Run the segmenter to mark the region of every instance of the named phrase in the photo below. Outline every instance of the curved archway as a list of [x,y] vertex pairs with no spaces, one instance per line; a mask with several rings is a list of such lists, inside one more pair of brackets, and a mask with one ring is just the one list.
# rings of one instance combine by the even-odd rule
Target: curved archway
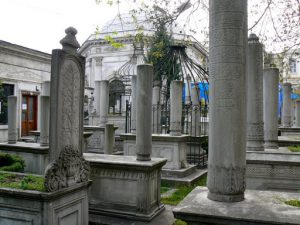
[[120,80],[114,80],[109,83],[109,108],[110,113],[117,114],[121,114],[122,112],[122,98],[124,98],[125,94],[125,87],[124,83]]

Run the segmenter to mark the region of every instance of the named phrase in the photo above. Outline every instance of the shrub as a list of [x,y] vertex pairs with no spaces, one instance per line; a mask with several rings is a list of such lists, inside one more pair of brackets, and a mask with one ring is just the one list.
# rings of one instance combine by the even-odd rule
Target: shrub
[[18,172],[22,172],[24,171],[25,163],[23,159],[19,156],[10,154],[2,153],[0,153],[0,171],[5,171]]

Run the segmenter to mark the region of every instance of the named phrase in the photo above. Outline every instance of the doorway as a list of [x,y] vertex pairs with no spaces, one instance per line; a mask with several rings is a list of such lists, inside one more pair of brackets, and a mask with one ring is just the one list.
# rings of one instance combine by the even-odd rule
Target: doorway
[[37,95],[23,94],[22,93],[21,115],[21,125],[22,123],[21,132],[21,136],[28,136],[30,131],[33,130],[37,130]]

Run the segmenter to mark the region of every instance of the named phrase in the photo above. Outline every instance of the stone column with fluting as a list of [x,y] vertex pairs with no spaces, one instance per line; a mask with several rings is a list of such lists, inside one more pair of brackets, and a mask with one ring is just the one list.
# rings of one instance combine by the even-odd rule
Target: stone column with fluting
[[255,34],[251,34],[248,40],[247,70],[247,133],[247,151],[264,151],[264,135],[263,112],[263,49],[262,45],[259,41],[259,38]]
[[296,100],[295,103],[296,103],[295,116],[296,117],[295,124],[296,127],[300,127],[300,100]]
[[100,126],[105,126],[105,125],[107,122],[108,117],[109,99],[109,83],[107,80],[103,80],[101,81],[100,82],[100,109],[99,113],[100,119]]
[[113,153],[114,141],[115,135],[114,137],[115,132],[114,125],[112,124],[105,124],[105,138],[104,153],[107,154],[111,154]]
[[192,116],[191,120],[192,128],[191,135],[194,136],[200,136],[200,104],[199,99],[200,95],[200,91],[199,87],[195,85],[192,89],[191,91],[192,109]]
[[17,96],[8,96],[8,144],[14,144],[16,143],[18,138],[17,125]]
[[278,149],[278,94],[279,74],[279,70],[276,68],[267,68],[269,69],[264,69],[263,74],[263,88],[264,120],[264,131],[265,145],[265,149]]
[[151,161],[152,141],[152,128],[151,130],[152,122],[152,97],[153,75],[153,66],[148,64],[137,65],[137,75],[136,104],[136,135],[137,161]]
[[49,130],[50,112],[50,96],[42,96],[40,97],[41,105],[41,112],[40,131],[40,146],[48,146],[49,144]]
[[153,126],[153,130],[152,132],[156,134],[160,134],[161,132],[161,115],[160,98],[160,86],[157,82],[156,85],[154,82],[153,93]]
[[285,83],[282,85],[283,89],[283,99],[282,116],[282,123],[281,123],[283,127],[291,127],[292,125],[292,101],[291,96],[292,90],[291,83]]
[[229,202],[242,201],[244,198],[245,185],[246,151],[246,96],[245,92],[247,35],[247,0],[210,0],[209,11],[210,16],[209,19],[210,23],[209,28],[210,35],[209,58],[209,67],[210,71],[209,90],[210,109],[209,114],[209,148],[208,171],[208,179],[207,184],[209,192],[208,198],[216,201]]
[[181,126],[182,114],[182,98],[183,82],[178,80],[176,80],[171,82],[170,93],[170,135],[173,136],[180,136],[181,134],[181,130],[182,124]]
[[135,75],[134,74],[131,78],[132,89],[131,96],[131,133],[136,133],[136,90],[137,80],[137,76]]

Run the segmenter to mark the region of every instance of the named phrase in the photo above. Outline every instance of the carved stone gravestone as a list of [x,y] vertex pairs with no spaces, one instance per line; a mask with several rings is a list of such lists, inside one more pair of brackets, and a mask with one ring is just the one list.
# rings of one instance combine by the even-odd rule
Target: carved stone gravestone
[[60,41],[63,46],[63,50],[53,50],[52,55],[51,82],[50,117],[50,162],[45,171],[45,191],[32,191],[17,189],[12,189],[0,188],[0,224],[15,225],[15,224],[50,225],[88,225],[89,221],[88,204],[89,168],[89,163],[84,160],[82,156],[83,124],[83,102],[84,80],[84,58],[77,54],[77,50],[79,45],[75,37],[77,30],[71,27],[66,29],[66,37]]

